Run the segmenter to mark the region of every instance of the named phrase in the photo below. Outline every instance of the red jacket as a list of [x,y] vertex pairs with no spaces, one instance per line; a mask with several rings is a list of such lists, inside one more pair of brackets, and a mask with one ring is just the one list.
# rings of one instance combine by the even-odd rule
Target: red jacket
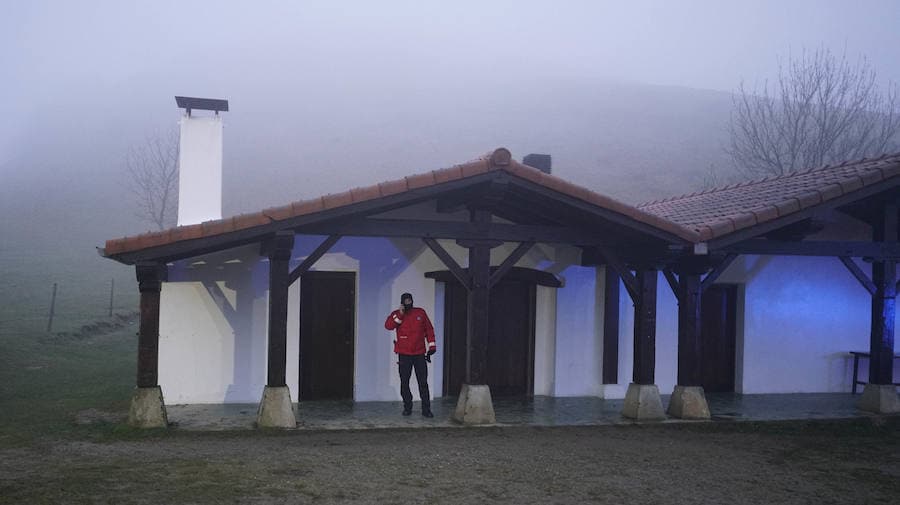
[[436,349],[435,337],[432,323],[423,309],[414,306],[407,314],[398,309],[394,311],[386,318],[385,325],[386,330],[396,330],[396,339],[394,343],[394,353],[406,355],[426,355],[426,339],[428,344],[428,349]]

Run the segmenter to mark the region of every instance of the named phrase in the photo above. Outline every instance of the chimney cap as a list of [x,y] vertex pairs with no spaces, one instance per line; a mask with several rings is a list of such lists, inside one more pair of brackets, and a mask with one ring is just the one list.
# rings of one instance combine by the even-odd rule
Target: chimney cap
[[189,115],[192,109],[214,111],[217,113],[221,111],[228,111],[229,109],[228,101],[224,99],[199,98],[193,97],[175,96],[177,106],[180,108],[186,109]]

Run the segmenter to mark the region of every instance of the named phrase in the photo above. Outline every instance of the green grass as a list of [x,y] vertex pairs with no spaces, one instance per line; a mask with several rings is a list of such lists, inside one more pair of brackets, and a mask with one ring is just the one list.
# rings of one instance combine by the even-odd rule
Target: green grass
[[32,331],[0,335],[0,412],[0,447],[5,447],[31,444],[42,438],[93,436],[99,433],[114,431],[115,423],[96,423],[88,425],[75,424],[76,413],[88,409],[126,414],[134,381],[137,346],[136,326],[131,324],[107,333],[91,334],[47,334]]

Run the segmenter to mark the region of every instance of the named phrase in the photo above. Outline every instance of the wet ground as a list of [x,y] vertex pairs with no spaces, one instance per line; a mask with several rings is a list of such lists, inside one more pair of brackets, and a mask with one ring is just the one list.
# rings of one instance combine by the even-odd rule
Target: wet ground
[[[436,398],[432,403],[434,418],[428,419],[421,416],[416,402],[412,416],[401,417],[402,402],[313,401],[294,404],[299,429],[354,429],[461,427],[450,419],[456,404],[456,397]],[[708,394],[707,398],[713,421],[749,421],[823,419],[841,419],[870,416],[855,408],[860,396],[842,393],[825,394],[783,394],[771,395]],[[541,396],[527,399],[495,399],[494,404],[497,426],[582,426],[628,424],[635,422],[621,416],[624,400],[606,400],[594,397],[553,398]],[[194,404],[166,406],[169,420],[175,427],[190,430],[228,430],[253,429],[257,411],[257,404]],[[670,418],[664,422],[695,422]],[[669,396],[664,394],[662,401],[664,406],[668,404]]]

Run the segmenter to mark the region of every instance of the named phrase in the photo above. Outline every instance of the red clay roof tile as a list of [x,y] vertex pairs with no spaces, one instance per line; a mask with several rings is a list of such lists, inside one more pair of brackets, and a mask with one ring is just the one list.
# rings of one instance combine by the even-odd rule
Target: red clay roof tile
[[288,219],[294,216],[292,205],[283,205],[285,206],[274,207],[266,209],[261,212],[268,217],[273,220],[281,220]]
[[454,166],[446,168],[433,171],[435,181],[439,184],[441,183],[459,179],[463,177],[461,168],[458,166]]
[[[243,214],[233,217],[233,230],[241,230],[271,223],[269,219],[260,213],[251,213],[249,214]],[[204,232],[204,236],[208,236],[210,235]]]
[[[900,178],[900,154],[881,156],[878,160],[844,162],[838,165],[806,170],[723,187],[639,205],[639,209],[694,230],[707,239],[720,237],[726,228],[720,226],[710,226],[723,216],[737,216],[749,212],[753,213],[758,224],[773,220],[804,208],[808,208],[871,185],[893,178]],[[748,221],[736,219],[735,229],[749,227]],[[895,182],[900,186],[900,179]]]
[[294,217],[307,215],[324,210],[323,200],[321,196],[313,199],[294,202],[291,205]]
[[355,188],[351,190],[351,195],[354,203],[380,198],[381,194],[378,185],[373,185],[360,188]]
[[409,190],[405,179],[406,178],[383,182],[379,184],[379,188],[382,196],[387,196],[400,193]]
[[406,177],[407,185],[410,190],[431,186],[435,184],[435,178],[433,172],[426,172],[424,173],[418,174]]
[[326,210],[345,206],[353,203],[352,196],[350,191],[346,191],[339,193],[326,195],[322,198],[323,206]]

